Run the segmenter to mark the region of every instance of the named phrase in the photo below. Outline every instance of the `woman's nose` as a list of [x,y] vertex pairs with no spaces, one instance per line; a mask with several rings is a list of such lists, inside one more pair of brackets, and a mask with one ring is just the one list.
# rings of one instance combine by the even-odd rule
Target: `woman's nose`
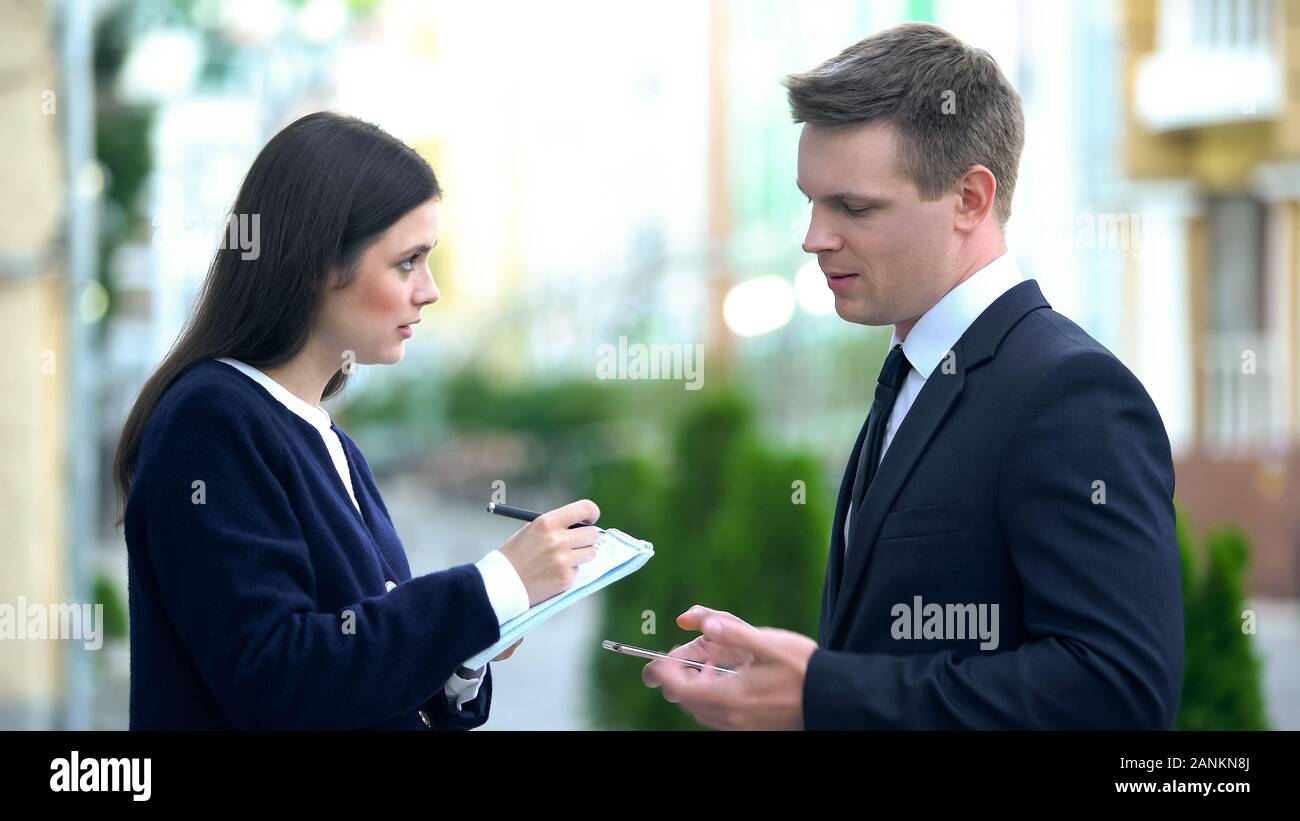
[[440,292],[430,273],[426,282],[422,284],[415,295],[415,302],[420,305],[426,305],[436,303],[440,298]]

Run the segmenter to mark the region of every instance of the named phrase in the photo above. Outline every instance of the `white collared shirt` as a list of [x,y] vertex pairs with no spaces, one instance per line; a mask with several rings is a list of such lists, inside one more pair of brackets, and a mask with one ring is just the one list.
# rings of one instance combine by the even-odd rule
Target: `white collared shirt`
[[[1007,251],[986,265],[950,291],[918,319],[902,344],[903,352],[911,367],[896,398],[884,432],[880,456],[882,460],[898,429],[929,378],[962,336],[982,313],[1008,290],[1024,280],[1013,254]],[[846,513],[844,531],[845,545],[847,549],[852,510]],[[890,350],[900,342],[896,326],[889,345]]]
[[276,399],[296,415],[308,422],[320,433],[333,464],[358,512],[360,508],[352,484],[349,466],[340,439],[331,427],[331,420],[327,411],[319,406],[313,406],[284,387],[263,372],[241,361],[230,358],[222,358],[218,360],[232,366],[260,384]]
[[[352,484],[349,466],[341,441],[332,428],[329,414],[324,408],[310,404],[293,393],[260,370],[234,358],[221,358],[217,360],[240,371],[266,389],[270,395],[291,411],[312,425],[321,435],[332,462],[354,505],[361,512]],[[508,559],[498,550],[493,550],[475,564],[483,579],[489,600],[500,625],[528,610],[529,602],[527,591],[521,579]],[[454,703],[457,710],[476,697],[482,681],[482,668],[471,678],[463,678],[455,672],[446,683],[444,689],[449,701]]]

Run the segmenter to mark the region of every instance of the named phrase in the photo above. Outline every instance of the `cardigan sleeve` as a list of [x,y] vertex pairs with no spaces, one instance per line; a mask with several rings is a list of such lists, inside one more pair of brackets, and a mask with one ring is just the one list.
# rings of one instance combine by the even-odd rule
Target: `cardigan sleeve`
[[218,703],[235,725],[244,728],[342,729],[371,726],[441,698],[443,684],[463,661],[499,639],[499,629],[479,572],[470,564],[416,577],[388,592],[362,599],[338,612],[321,612],[315,605],[315,580],[304,529],[276,472],[287,451],[249,409],[200,391],[181,397],[159,426],[147,465],[143,457],[136,477],[149,483],[144,525],[148,558],[157,576],[164,608]]

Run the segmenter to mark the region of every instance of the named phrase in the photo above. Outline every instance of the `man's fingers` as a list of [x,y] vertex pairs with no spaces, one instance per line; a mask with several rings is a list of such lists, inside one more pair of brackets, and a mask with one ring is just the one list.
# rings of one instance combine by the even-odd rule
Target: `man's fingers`
[[645,666],[642,673],[643,682],[649,687],[662,689],[665,698],[675,703],[681,687],[698,679],[701,671],[691,666],[664,660],[656,660]]
[[660,689],[665,700],[671,703],[678,703],[684,695],[689,693],[692,680],[689,669],[682,665],[671,662],[660,661],[656,663],[664,666],[658,673],[661,684]]
[[[658,688],[661,682],[657,675],[657,672],[673,663],[659,661],[655,660],[647,664],[643,669],[642,674],[643,682],[649,687]],[[691,645],[675,645],[666,655],[675,656],[679,656],[679,652],[690,646]]]
[[735,696],[733,682],[719,680],[716,674],[708,676],[698,669],[683,666],[683,672],[668,675],[661,687],[661,691],[665,699],[672,703],[678,703],[692,715],[715,714],[724,709]]
[[660,688],[660,683],[655,666],[658,663],[653,661],[643,666],[642,675],[643,684],[649,688]]
[[700,657],[702,654],[695,640],[684,644],[674,645],[672,649],[665,654],[674,658],[682,658],[698,660],[704,660]]
[[743,621],[729,612],[716,610],[700,605],[695,605],[677,617],[677,624],[684,629],[700,631],[703,620],[710,617],[726,620]]
[[705,638],[727,648],[756,656],[767,655],[767,647],[762,630],[736,619],[726,620],[712,615],[702,620],[701,631]]

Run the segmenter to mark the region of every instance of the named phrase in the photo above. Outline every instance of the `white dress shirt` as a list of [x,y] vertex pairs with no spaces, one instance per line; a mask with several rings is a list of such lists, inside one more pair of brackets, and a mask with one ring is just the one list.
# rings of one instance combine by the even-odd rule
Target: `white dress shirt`
[[[897,396],[884,431],[880,456],[882,460],[897,431],[928,379],[975,320],[994,302],[1023,279],[1013,255],[1008,251],[987,264],[949,292],[924,314],[920,317],[902,342],[903,353],[911,367]],[[852,510],[846,512],[844,530],[845,547],[847,551]],[[888,349],[900,343],[896,326]]]
[[[329,414],[324,408],[310,404],[296,395],[261,371],[241,361],[230,358],[218,359],[238,370],[262,386],[274,398],[296,415],[308,422],[320,433],[334,466],[354,505],[360,511],[351,480],[351,473],[341,441],[332,428]],[[489,600],[500,625],[530,608],[525,586],[509,560],[497,550],[493,550],[475,564],[482,576]],[[449,702],[454,702],[457,711],[476,697],[482,682],[482,667],[471,678],[464,678],[454,672],[443,688]]]

